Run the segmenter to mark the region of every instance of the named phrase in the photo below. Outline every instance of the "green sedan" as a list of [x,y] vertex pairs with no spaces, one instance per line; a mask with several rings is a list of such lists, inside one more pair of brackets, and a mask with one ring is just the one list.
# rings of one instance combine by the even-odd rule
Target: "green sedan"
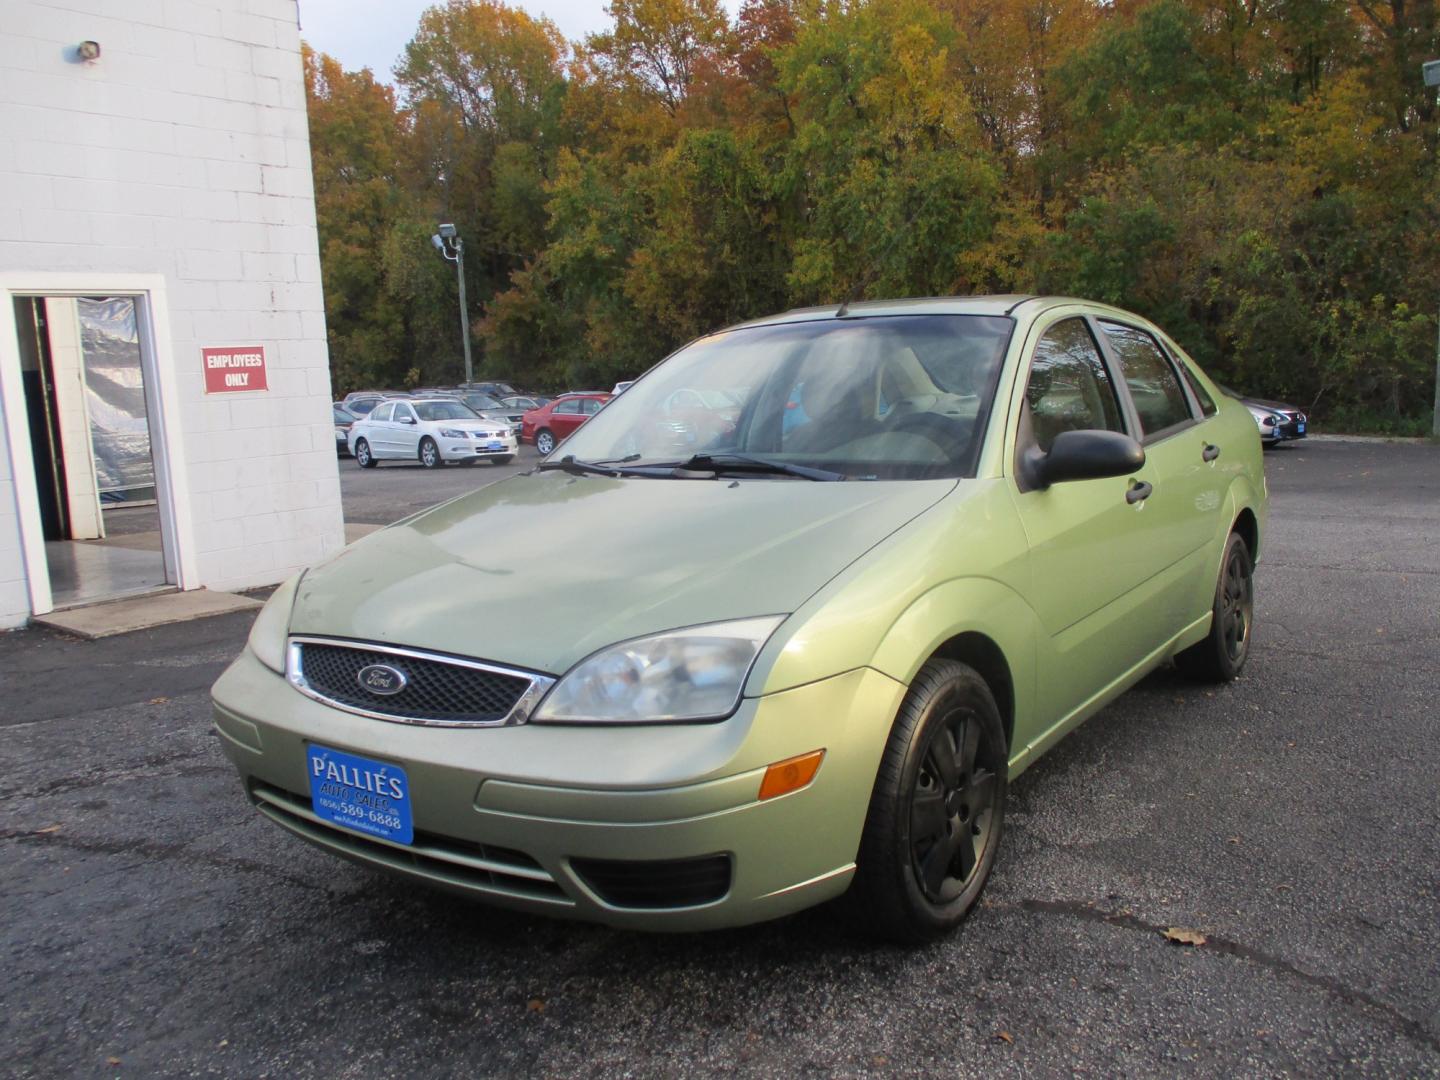
[[[1266,523],[1267,496],[1257,426],[1162,330],[1122,310],[1066,298],[1003,296],[878,302],[793,311],[702,337],[655,366],[532,471],[485,487],[377,532],[278,588],[255,622],[247,647],[213,687],[215,725],[255,808],[282,828],[334,854],[498,905],[649,930],[693,930],[755,923],[844,895],[880,934],[917,942],[954,928],[977,902],[1000,847],[1008,783],[1065,734],[1155,668],[1171,662],[1198,680],[1231,680],[1246,662],[1253,619],[1252,573]],[[726,403],[714,417],[666,409],[677,398]]]

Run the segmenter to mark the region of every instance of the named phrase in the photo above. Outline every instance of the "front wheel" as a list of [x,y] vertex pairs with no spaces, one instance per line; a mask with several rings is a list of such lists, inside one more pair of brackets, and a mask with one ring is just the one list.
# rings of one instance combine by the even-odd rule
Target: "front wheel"
[[954,929],[974,907],[989,877],[1000,842],[1007,787],[1008,751],[1003,723],[989,686],[972,668],[951,660],[932,659],[918,673],[895,721],[879,768],[860,847],[850,901],[869,929],[887,938],[907,944],[921,943]]
[[375,467],[377,463],[372,454],[371,449],[366,439],[360,437],[355,444],[355,457],[358,467],[367,469]]
[[547,429],[542,429],[536,434],[535,443],[537,451],[543,456],[548,456],[555,449],[556,441],[552,432]]
[[430,437],[426,437],[421,440],[419,447],[419,460],[424,468],[435,468],[443,463],[436,443]]
[[1195,681],[1221,683],[1236,679],[1247,661],[1253,625],[1254,590],[1253,585],[1253,562],[1246,541],[1237,533],[1231,533],[1225,546],[1212,609],[1212,624],[1209,632],[1203,640],[1176,655],[1176,664],[1181,673]]

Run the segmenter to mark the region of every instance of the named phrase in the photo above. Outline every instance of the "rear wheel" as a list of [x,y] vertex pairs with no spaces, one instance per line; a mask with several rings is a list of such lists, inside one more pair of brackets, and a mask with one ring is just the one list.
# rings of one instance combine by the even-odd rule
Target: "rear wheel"
[[536,433],[535,442],[537,451],[542,455],[549,455],[555,448],[556,442],[553,433],[547,429],[543,429]]
[[421,464],[426,468],[434,468],[443,464],[437,445],[433,440],[427,436],[420,441],[418,454]]
[[377,463],[372,454],[371,449],[366,439],[361,438],[356,441],[355,450],[355,457],[357,464],[360,468],[374,468]]
[[1232,680],[1239,675],[1247,660],[1253,625],[1253,562],[1245,540],[1237,533],[1231,533],[1226,543],[1212,611],[1212,625],[1205,639],[1178,654],[1175,659],[1177,667],[1187,677],[1204,682],[1224,682]]
[[850,902],[870,930],[900,943],[919,943],[954,929],[974,907],[989,877],[1000,842],[1007,787],[1008,753],[1003,724],[988,685],[972,668],[954,661],[938,659],[929,661],[917,675],[895,721],[880,765],[862,838]]

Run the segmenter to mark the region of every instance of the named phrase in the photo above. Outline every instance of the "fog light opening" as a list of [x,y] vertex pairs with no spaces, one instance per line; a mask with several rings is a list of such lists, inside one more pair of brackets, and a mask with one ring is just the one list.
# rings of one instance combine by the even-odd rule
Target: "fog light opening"
[[803,788],[813,780],[826,752],[823,748],[768,765],[760,786],[758,798],[762,801],[781,796]]

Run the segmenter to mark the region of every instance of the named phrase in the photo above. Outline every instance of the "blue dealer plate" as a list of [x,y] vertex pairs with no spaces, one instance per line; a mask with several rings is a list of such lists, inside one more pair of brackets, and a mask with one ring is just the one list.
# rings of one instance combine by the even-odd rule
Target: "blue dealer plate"
[[1298,423],[1296,426],[1297,434],[1305,435],[1306,429],[1306,423]]
[[493,450],[504,450],[504,445],[503,441],[490,441],[488,444],[488,449]]
[[403,844],[413,843],[413,829],[408,778],[400,767],[313,744],[307,747],[307,769],[310,779],[313,812],[327,822],[362,834]]

